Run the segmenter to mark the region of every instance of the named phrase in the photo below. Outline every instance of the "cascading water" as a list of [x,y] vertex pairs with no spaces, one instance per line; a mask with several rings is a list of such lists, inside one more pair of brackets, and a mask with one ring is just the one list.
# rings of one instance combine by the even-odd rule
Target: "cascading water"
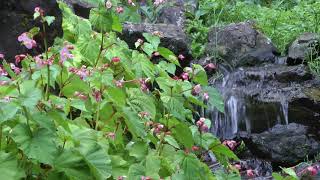
[[[238,132],[245,131],[248,133],[260,133],[272,127],[277,124],[289,124],[289,102],[284,98],[280,98],[275,101],[269,102],[255,102],[255,98],[245,95],[250,91],[263,89],[265,82],[269,80],[270,77],[274,79],[273,75],[271,76],[264,72],[260,73],[258,79],[253,73],[248,75],[248,73],[241,69],[237,73],[227,74],[219,85],[216,86],[221,93],[225,101],[225,113],[220,112],[214,108],[209,108],[201,113],[206,117],[212,120],[212,127],[211,131],[217,136],[224,139],[230,139],[235,137]],[[251,84],[246,84],[249,80]],[[280,93],[278,96],[281,97]]]

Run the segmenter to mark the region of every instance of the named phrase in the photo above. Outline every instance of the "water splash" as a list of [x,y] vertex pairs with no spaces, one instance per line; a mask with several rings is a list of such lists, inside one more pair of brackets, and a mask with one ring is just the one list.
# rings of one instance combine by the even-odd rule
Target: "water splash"
[[288,111],[289,105],[288,101],[284,100],[281,100],[280,104],[281,102],[281,109],[284,117],[285,123],[287,126],[289,124]]

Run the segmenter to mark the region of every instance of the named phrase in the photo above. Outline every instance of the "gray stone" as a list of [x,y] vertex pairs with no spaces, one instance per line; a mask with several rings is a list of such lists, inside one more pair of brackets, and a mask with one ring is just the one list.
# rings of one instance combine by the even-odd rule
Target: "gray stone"
[[161,43],[160,45],[169,49],[175,53],[177,55],[181,54],[185,56],[186,58],[185,63],[186,63],[192,60],[191,52],[188,45],[188,39],[186,35],[182,29],[178,26],[170,24],[158,24],[140,23],[142,24],[136,23],[132,23],[128,22],[123,24],[123,33],[120,35],[122,40],[126,41],[131,48],[134,48],[134,44],[139,38],[143,39],[143,38],[142,34],[146,32],[151,33],[157,31],[161,32],[162,36],[161,39]]
[[253,24],[250,22],[242,22],[240,23],[227,25],[227,26],[219,28],[212,28],[209,33],[209,42],[206,48],[206,53],[212,56],[217,55],[223,60],[228,62],[232,67],[247,66],[251,66],[258,65],[264,63],[273,63],[275,60],[278,53],[277,49],[275,48],[270,39],[266,38],[262,33],[255,29]]
[[314,33],[305,33],[301,35],[294,41],[292,43],[288,49],[288,56],[287,63],[290,65],[299,64],[311,57],[319,56],[318,54],[320,50],[320,45],[319,43],[320,37],[318,34]]
[[314,138],[309,136],[307,127],[299,124],[291,123],[287,125],[277,125],[268,131],[258,134],[252,134],[244,138],[246,144],[254,155],[262,158],[269,159],[273,164],[289,166],[287,165],[294,165],[304,160],[309,156],[310,158],[320,152],[320,144]]

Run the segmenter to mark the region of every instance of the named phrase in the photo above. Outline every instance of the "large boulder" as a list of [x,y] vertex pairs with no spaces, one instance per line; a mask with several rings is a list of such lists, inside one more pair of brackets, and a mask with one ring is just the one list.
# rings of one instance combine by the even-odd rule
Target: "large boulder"
[[304,160],[308,157],[312,157],[320,152],[320,144],[315,138],[310,135],[306,126],[300,125],[295,123],[291,123],[287,125],[277,125],[268,131],[258,134],[252,134],[244,137],[246,145],[251,151],[255,156],[269,160],[275,165],[289,166],[294,165]]
[[298,38],[292,42],[288,49],[288,55],[287,62],[289,65],[293,65],[302,63],[302,62],[307,60],[312,57],[315,58],[320,55],[320,35],[315,33],[305,33],[301,35]]
[[209,42],[206,48],[206,53],[212,56],[216,56],[217,55],[233,67],[246,66],[253,66],[258,65],[264,63],[273,63],[279,53],[272,43],[271,40],[264,36],[262,33],[255,29],[253,23],[249,22],[243,22],[235,24],[234,23],[220,28],[215,27],[210,30],[209,35]]
[[34,8],[38,6],[44,9],[46,15],[55,16],[56,18],[55,22],[48,28],[48,36],[49,44],[52,44],[55,37],[62,34],[61,25],[61,14],[56,1],[54,0],[48,0],[44,1],[40,0],[10,0],[6,1],[0,1],[0,20],[1,24],[0,33],[0,52],[4,53],[7,59],[12,63],[16,54],[27,53],[37,53],[41,52],[44,48],[40,42],[42,42],[41,37],[35,38],[40,41],[36,50],[29,51],[24,47],[17,41],[17,37],[24,32],[29,31],[32,27],[36,26],[41,27],[39,23],[33,19]]
[[169,49],[172,51],[177,55],[181,54],[185,56],[185,57],[186,58],[184,62],[188,63],[187,62],[191,61],[192,57],[191,52],[189,48],[188,41],[188,39],[182,28],[179,27],[175,25],[169,24],[160,24],[138,23],[132,23],[128,22],[123,24],[123,33],[120,35],[123,40],[127,42],[130,47],[133,48],[135,43],[138,39],[143,39],[143,33],[152,33],[156,31],[160,32],[161,34],[161,43],[160,45]]

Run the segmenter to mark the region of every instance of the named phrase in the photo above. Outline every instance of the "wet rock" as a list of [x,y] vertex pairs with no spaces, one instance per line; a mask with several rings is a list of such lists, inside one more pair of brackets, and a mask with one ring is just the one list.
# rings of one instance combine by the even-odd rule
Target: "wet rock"
[[84,18],[89,18],[90,10],[91,8],[96,7],[94,4],[84,1],[78,0],[62,0],[67,4],[73,9],[75,14]]
[[44,1],[40,0],[11,0],[7,1],[0,1],[0,20],[1,24],[0,33],[0,52],[4,53],[6,57],[10,62],[14,62],[14,57],[16,54],[29,53],[33,54],[41,52],[43,49],[41,37],[36,37],[36,40],[38,40],[38,48],[34,50],[28,50],[24,47],[17,41],[17,37],[24,32],[29,31],[32,27],[36,26],[41,27],[39,23],[33,19],[34,8],[38,6],[44,9],[46,15],[55,16],[56,18],[53,24],[49,27],[47,27],[48,34],[49,45],[52,44],[55,37],[62,35],[61,22],[61,14],[57,4],[55,0],[48,0]]
[[134,44],[139,38],[143,40],[143,38],[142,34],[146,32],[151,33],[157,31],[161,32],[162,36],[161,38],[161,42],[160,46],[166,47],[172,51],[177,55],[181,54],[185,56],[186,59],[185,59],[184,63],[187,64],[192,58],[188,43],[188,39],[182,28],[179,27],[175,25],[167,24],[158,24],[140,23],[142,24],[136,23],[130,23],[128,22],[123,24],[123,33],[120,35],[123,40],[127,42],[130,47],[131,48],[135,48]]
[[160,12],[156,22],[157,23],[171,24],[176,25],[180,27],[184,27],[185,21],[186,20],[184,14],[184,6],[185,2],[182,0],[176,0],[176,2],[172,3],[173,4],[169,6],[162,9]]
[[239,68],[225,76],[223,81],[215,81],[211,77],[210,84],[219,89],[225,100],[225,114],[217,112],[214,108],[205,112],[205,116],[212,119],[214,125],[212,131],[218,136],[224,138],[232,138],[236,136],[237,132],[241,131],[245,131],[249,133],[260,133],[269,129],[278,124],[298,123],[306,126],[313,130],[315,135],[320,135],[320,131],[316,130],[320,127],[319,116],[320,118],[320,95],[319,91],[320,87],[320,81],[311,74],[306,66],[302,65],[292,66],[272,64],[256,67],[247,67]]
[[294,123],[291,123],[287,125],[277,125],[268,131],[258,134],[251,134],[244,138],[246,144],[250,150],[255,156],[266,159],[270,160],[273,164],[285,166],[289,166],[294,165],[302,161],[307,157],[312,157],[317,154],[320,150],[320,144],[314,138],[310,136],[308,132],[308,127]]
[[270,39],[266,38],[262,33],[255,29],[253,24],[249,22],[242,22],[240,23],[227,25],[227,26],[219,28],[212,28],[209,34],[209,42],[206,48],[206,53],[212,56],[216,54],[221,58],[229,63],[232,67],[247,66],[253,66],[258,65],[264,63],[273,63],[275,60],[277,55],[279,54],[277,50],[273,45]]
[[308,58],[312,57],[314,58],[318,56],[319,56],[320,50],[320,45],[319,43],[320,37],[318,34],[314,33],[305,33],[300,36],[294,41],[293,42],[288,49],[288,56],[287,63],[290,65],[300,64],[304,61],[308,60]]

